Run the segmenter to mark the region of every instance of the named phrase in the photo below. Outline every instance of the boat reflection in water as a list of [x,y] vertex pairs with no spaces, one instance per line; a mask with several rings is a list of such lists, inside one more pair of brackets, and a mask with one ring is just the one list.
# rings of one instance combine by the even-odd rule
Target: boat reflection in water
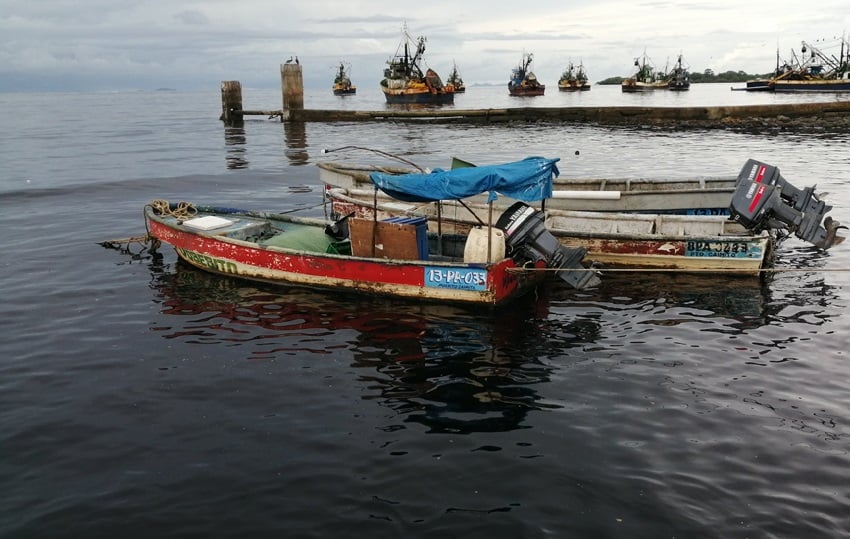
[[[365,298],[359,295],[334,295],[297,288],[246,285],[243,281],[212,275],[181,263],[163,266],[161,257],[151,262],[152,287],[161,300],[160,314],[151,328],[163,337],[189,346],[216,343],[216,354],[236,354],[236,361],[273,362],[289,373],[292,368],[327,369],[348,380],[336,383],[340,391],[355,391],[359,397],[391,410],[397,419],[385,428],[402,428],[403,424],[418,423],[430,432],[459,433],[508,431],[523,428],[528,414],[570,406],[570,398],[551,394],[554,380],[572,369],[606,372],[634,362],[656,362],[655,357],[642,357],[664,341],[684,348],[694,361],[701,361],[703,347],[736,350],[729,360],[749,363],[776,362],[764,353],[783,345],[760,335],[762,327],[788,322],[822,324],[830,313],[808,314],[812,305],[835,300],[832,287],[823,281],[821,254],[804,247],[790,255],[798,268],[810,267],[812,272],[781,274],[763,279],[732,279],[722,276],[657,273],[609,273],[597,289],[579,292],[557,282],[497,313],[465,307]],[[666,366],[672,353],[658,355],[667,376],[675,376]]]
[[[549,380],[549,367],[523,350],[528,339],[534,339],[539,320],[547,318],[546,297],[522,298],[498,316],[491,311],[467,307],[404,302],[376,299],[365,299],[358,295],[331,295],[298,288],[250,286],[238,280],[208,274],[179,261],[171,267],[154,262],[152,287],[161,298],[161,315],[152,329],[166,339],[180,340],[187,344],[223,344],[248,361],[280,361],[287,356],[297,362],[332,361],[354,368],[362,400],[374,400],[403,417],[403,421],[424,424],[434,432],[502,431],[516,429],[530,411],[552,407],[539,396],[534,386]],[[598,323],[580,319],[565,324],[563,330],[573,332],[567,346],[583,346],[599,337]]]

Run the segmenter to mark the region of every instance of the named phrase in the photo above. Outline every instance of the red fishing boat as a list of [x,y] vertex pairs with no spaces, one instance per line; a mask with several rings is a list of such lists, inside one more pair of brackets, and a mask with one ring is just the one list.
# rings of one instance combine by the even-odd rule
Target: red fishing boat
[[[496,224],[491,221],[464,233],[428,233],[427,218],[362,219],[353,217],[329,221],[278,214],[156,201],[145,206],[145,218],[150,238],[173,245],[180,259],[210,272],[262,282],[281,283],[415,299],[487,305],[500,305],[533,289],[553,273],[577,289],[598,284],[597,274],[581,265],[586,252],[583,248],[570,248],[561,243],[545,230],[541,211],[504,211]],[[451,194],[434,188],[437,183],[447,183],[431,174],[418,181],[397,181],[399,176],[374,177],[375,187],[403,201],[433,201],[443,197],[464,197],[486,192],[537,201],[550,195],[557,159],[530,158],[521,162],[451,171]]]

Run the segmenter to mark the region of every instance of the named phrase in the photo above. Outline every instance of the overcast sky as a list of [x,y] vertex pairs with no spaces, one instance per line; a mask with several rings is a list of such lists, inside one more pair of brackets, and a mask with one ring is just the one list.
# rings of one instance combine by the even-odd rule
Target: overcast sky
[[171,88],[186,90],[218,88],[221,80],[240,80],[245,88],[275,88],[280,86],[279,65],[291,56],[299,56],[307,88],[329,87],[340,60],[350,64],[352,79],[359,86],[379,83],[387,60],[396,52],[404,23],[413,36],[424,35],[428,39],[424,63],[446,78],[454,60],[467,84],[504,84],[524,52],[534,54],[533,70],[541,81],[555,83],[569,60],[583,63],[593,83],[608,77],[630,75],[635,57],[646,53],[658,69],[673,63],[680,52],[693,72],[738,70],[762,74],[773,70],[778,49],[784,60],[800,50],[801,40],[828,48],[850,28],[850,10],[847,0],[790,1],[782,0],[704,0],[676,1],[592,0],[553,1],[433,0],[426,2],[374,1],[205,0],[0,0],[0,91],[109,90]]

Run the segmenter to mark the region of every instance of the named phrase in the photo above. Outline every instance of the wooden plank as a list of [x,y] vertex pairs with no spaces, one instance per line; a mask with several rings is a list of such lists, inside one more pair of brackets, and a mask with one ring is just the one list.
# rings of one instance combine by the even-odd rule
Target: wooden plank
[[[358,256],[405,260],[418,260],[419,256],[417,240],[417,231],[415,225],[399,223],[393,223],[378,221],[377,231],[373,234],[375,221],[369,219],[352,218],[348,220],[353,255]],[[373,243],[374,236],[374,252],[372,247]]]

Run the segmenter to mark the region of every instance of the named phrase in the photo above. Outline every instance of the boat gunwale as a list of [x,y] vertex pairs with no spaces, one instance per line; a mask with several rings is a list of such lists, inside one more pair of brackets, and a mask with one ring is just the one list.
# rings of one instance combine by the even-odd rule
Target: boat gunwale
[[[659,217],[669,223],[686,222],[694,222],[702,224],[718,224],[725,228],[725,224],[740,226],[737,222],[724,215],[686,215],[646,213],[608,212],[550,209],[543,210],[546,215],[547,228],[554,236],[562,236],[619,240],[657,240],[661,238],[678,241],[695,241],[717,239],[741,241],[752,241],[770,237],[769,232],[747,233],[745,228],[739,233],[728,231],[715,235],[680,235],[657,233],[595,232],[579,231],[568,231],[550,226],[550,221],[557,218],[592,218],[602,222],[614,222],[620,216],[627,215],[631,221],[655,222]],[[351,192],[369,194],[364,190],[347,190],[343,188],[333,188],[328,190],[326,196],[370,210],[374,210],[374,205],[361,198],[352,197],[347,194]],[[379,199],[377,210],[395,214],[400,213],[411,217],[432,216],[413,210],[404,210],[390,206],[392,199],[386,198],[383,202]],[[443,220],[479,227],[480,223],[472,216],[454,217],[446,218],[443,212]],[[475,202],[465,202],[474,210],[487,211],[486,206]],[[434,203],[424,203],[417,208],[430,205]],[[456,209],[468,212],[461,206]]]
[[[725,192],[734,190],[734,183],[738,180],[736,176],[711,176],[687,178],[665,177],[632,177],[610,178],[606,177],[594,178],[572,178],[561,176],[553,180],[554,186],[566,186],[585,187],[600,183],[600,189],[586,189],[604,191],[612,184],[624,184],[630,187],[629,189],[616,188],[610,190],[618,190],[623,194],[636,194],[640,193],[657,194],[659,190],[651,189],[630,189],[633,185],[643,185],[660,186],[682,184],[696,182],[705,187],[693,188],[688,187],[669,189],[678,193],[687,194]],[[421,173],[421,171],[394,166],[382,167],[357,163],[345,164],[336,161],[316,162],[317,167],[324,171],[331,173],[350,176],[355,183],[363,183],[371,186],[370,173],[375,172],[400,175]],[[707,185],[713,183],[722,184],[732,182],[731,187],[716,187]],[[330,183],[326,180],[322,180],[325,184],[335,187],[342,187]]]
[[[217,234],[209,230],[194,229],[179,223],[173,223],[169,221],[177,217],[155,215],[149,207],[146,212],[146,217],[151,218],[164,226],[189,234],[212,240],[233,244],[242,247],[253,248],[306,257],[329,258],[375,263],[382,265],[421,266],[443,266],[447,267],[492,270],[501,266],[512,266],[520,268],[511,257],[507,256],[488,263],[475,263],[465,262],[459,258],[453,261],[436,259],[422,260],[411,260],[358,256],[354,255],[322,252],[283,247],[244,240],[228,236],[224,234]],[[263,217],[246,213],[231,213],[227,215],[238,216],[245,219],[260,222],[265,221],[300,224],[318,227],[328,225],[327,221],[320,219],[297,217]],[[198,215],[219,215],[222,213],[201,210]]]
[[[532,271],[541,267],[537,262],[530,269],[507,256],[496,261],[487,263],[469,263],[461,261],[421,260],[405,260],[357,256],[277,247],[239,239],[207,230],[194,229],[178,223],[178,217],[158,215],[151,206],[145,206],[146,225],[152,222],[176,235],[179,244],[192,242],[196,240],[215,242],[220,245],[296,258],[295,269],[269,268],[227,256],[206,253],[195,248],[178,245],[168,239],[152,236],[172,246],[180,259],[199,269],[219,275],[270,284],[331,290],[342,290],[357,293],[376,294],[390,298],[424,301],[449,302],[455,304],[486,307],[502,307],[531,292],[547,278],[547,272]],[[476,289],[436,286],[400,280],[411,271],[424,271],[434,267],[439,268],[484,271],[486,275],[485,287]],[[329,259],[368,265],[375,276],[382,276],[381,269],[394,268],[396,280],[360,279],[350,276],[344,277],[299,271],[298,267],[315,267],[314,263]],[[207,211],[200,211],[198,215],[232,215],[252,221],[275,221],[308,224],[327,224],[326,220],[291,216],[265,217],[234,212]],[[217,261],[230,263],[243,271],[232,272],[219,270],[217,265],[207,265],[186,257],[184,252],[190,252]],[[282,276],[277,278],[262,276],[264,270]],[[518,273],[525,277],[504,279],[509,275]]]

